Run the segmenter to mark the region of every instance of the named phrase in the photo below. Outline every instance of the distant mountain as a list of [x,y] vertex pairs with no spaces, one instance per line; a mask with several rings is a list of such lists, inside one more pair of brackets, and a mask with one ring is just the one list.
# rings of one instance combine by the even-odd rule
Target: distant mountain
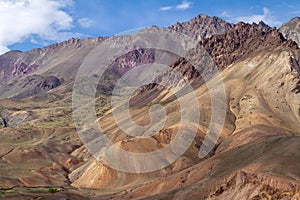
[[[59,86],[58,81],[50,87],[41,87],[42,84],[35,82],[42,82],[43,77],[53,76],[54,79],[68,81],[74,79],[78,69],[86,56],[98,45],[107,38],[100,37],[98,38],[73,39],[39,49],[35,49],[26,52],[12,51],[0,56],[0,81],[2,84],[0,87],[0,98],[15,97],[26,97],[50,90],[55,86]],[[212,35],[224,33],[235,26],[217,17],[211,17],[201,14],[187,22],[179,23],[169,27],[168,28],[191,37],[199,40],[211,37]],[[131,68],[140,64],[146,64],[153,63],[155,59],[155,54],[158,55],[160,53],[149,49],[147,50],[137,49],[117,59],[109,68],[110,71],[118,76],[123,74]],[[31,76],[30,81],[31,80],[29,85],[27,76]],[[33,80],[38,78],[38,80],[33,81]],[[39,89],[34,89],[35,86]],[[125,38],[128,36],[122,36]],[[39,76],[33,76],[33,74]]]
[[279,30],[283,35],[285,38],[290,39],[296,42],[297,42],[298,45],[300,45],[300,18],[298,17],[296,17],[290,20],[290,21],[285,23],[281,26]]
[[[0,56],[0,82],[2,83],[0,87],[0,98],[15,97],[17,96],[22,97],[28,96],[52,89],[60,85],[58,80],[63,80],[68,81],[75,78],[77,70],[88,53],[103,41],[106,38],[98,37],[100,38],[72,39],[56,44],[51,45],[43,48],[35,49],[26,52],[12,51],[6,53]],[[43,82],[52,79],[50,80],[56,82],[49,87],[43,87]],[[53,78],[47,79],[50,75]]]
[[11,51],[4,54],[0,56],[0,82],[10,80],[16,78],[21,78],[28,75],[32,73],[54,73],[52,74],[59,73],[62,78],[73,77],[74,75],[70,77],[70,71],[72,74],[76,73],[75,68],[80,66],[80,59],[83,59],[86,54],[106,38],[100,37],[98,38],[87,38],[82,40],[73,38],[66,41],[48,46],[47,47],[34,49],[26,52],[16,51]]

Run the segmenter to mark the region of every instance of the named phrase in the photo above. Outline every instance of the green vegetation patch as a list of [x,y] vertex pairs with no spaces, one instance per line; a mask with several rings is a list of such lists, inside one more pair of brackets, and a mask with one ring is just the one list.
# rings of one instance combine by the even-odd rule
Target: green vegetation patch
[[52,193],[52,194],[56,193],[60,191],[60,189],[56,188],[32,188],[28,189],[28,192],[33,193]]

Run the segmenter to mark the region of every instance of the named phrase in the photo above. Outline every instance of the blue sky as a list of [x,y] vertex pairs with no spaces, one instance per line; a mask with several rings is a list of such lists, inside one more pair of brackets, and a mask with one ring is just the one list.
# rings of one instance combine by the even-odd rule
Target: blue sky
[[262,20],[272,26],[278,26],[296,16],[300,16],[300,0],[294,0],[285,1],[279,0],[250,0],[246,1],[236,0],[172,0],[168,1],[152,0],[116,0],[112,1],[96,0],[0,0],[0,53],[15,49],[25,51],[37,47],[41,47],[73,37],[79,38],[116,35],[121,32],[136,28],[147,27],[152,25],[163,26],[168,26],[178,22],[188,21],[199,14],[204,14],[221,17],[230,22],[235,23],[239,21],[256,22]]

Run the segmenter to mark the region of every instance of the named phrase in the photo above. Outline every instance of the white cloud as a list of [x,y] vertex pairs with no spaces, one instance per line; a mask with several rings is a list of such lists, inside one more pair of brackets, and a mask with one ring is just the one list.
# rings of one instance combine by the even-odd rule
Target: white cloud
[[223,11],[220,16],[223,17],[230,18],[232,16],[228,13],[226,12],[228,11]]
[[161,11],[166,11],[174,9],[179,10],[186,10],[190,8],[191,8],[192,2],[185,0],[186,1],[182,1],[180,4],[167,6],[161,7],[160,8]]
[[167,11],[172,9],[174,7],[172,6],[163,6],[165,7],[160,7],[160,10],[163,11]]
[[82,18],[78,20],[79,25],[84,28],[88,28],[92,26],[95,22],[94,20],[87,18]]
[[0,56],[3,52],[4,53],[8,51],[10,50],[5,46],[1,45],[0,46]]
[[73,27],[73,18],[66,12],[62,10],[62,9],[72,5],[72,0],[0,0],[0,54],[9,50],[8,46],[18,42],[21,42],[28,38],[32,38],[32,41],[48,40],[49,41],[60,41],[65,40],[77,34],[70,32]]
[[176,9],[181,10],[185,10],[190,8],[192,3],[192,2],[187,1],[183,1],[181,4],[176,5]]
[[263,14],[256,14],[249,16],[245,16],[235,17],[230,20],[236,23],[242,21],[248,23],[254,23],[252,22],[259,23],[260,21],[264,21],[267,24],[271,26],[280,26],[282,23],[270,12],[268,8],[263,8]]

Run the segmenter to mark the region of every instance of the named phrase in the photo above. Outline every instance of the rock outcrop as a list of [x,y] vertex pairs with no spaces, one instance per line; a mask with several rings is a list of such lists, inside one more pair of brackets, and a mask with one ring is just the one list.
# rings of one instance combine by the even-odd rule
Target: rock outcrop
[[261,20],[258,24],[254,23],[252,23],[252,26],[256,28],[265,32],[267,32],[271,30],[272,28],[268,25],[266,24],[262,21]]
[[277,29],[273,29],[268,32],[257,28],[257,26],[252,25],[240,22],[231,30],[224,34],[212,36],[213,37],[200,41],[199,45],[203,47],[211,56],[214,61],[217,65],[219,69],[223,69],[227,66],[246,55],[248,55],[255,51],[257,51],[264,48],[273,46],[274,47],[283,45],[297,50],[297,44],[290,40],[286,40],[282,35]]

